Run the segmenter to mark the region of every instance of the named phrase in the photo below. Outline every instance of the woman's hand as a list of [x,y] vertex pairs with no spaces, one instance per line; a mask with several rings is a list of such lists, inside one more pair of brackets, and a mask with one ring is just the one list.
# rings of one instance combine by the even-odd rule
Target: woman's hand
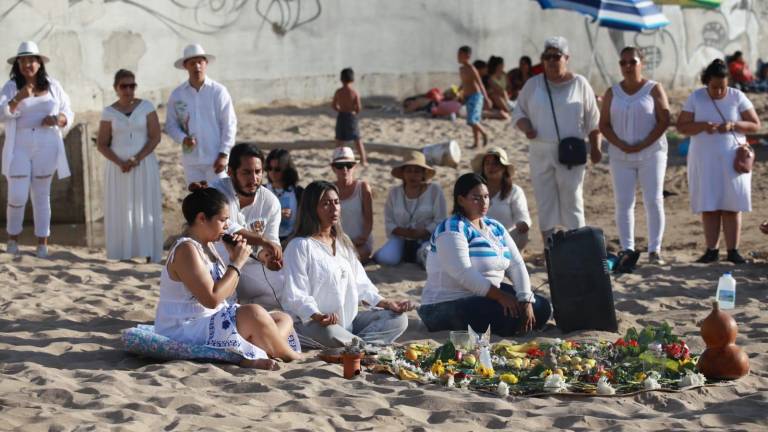
[[414,305],[410,301],[406,300],[402,301],[395,301],[383,299],[376,306],[384,309],[389,310],[395,313],[400,314],[407,312],[414,309]]
[[339,319],[338,315],[334,313],[330,314],[324,314],[316,313],[311,316],[311,319],[320,325],[320,326],[325,327],[332,325],[337,324]]
[[726,122],[717,126],[717,131],[721,133],[725,133],[736,130],[735,129],[735,123],[731,122]]
[[600,146],[592,145],[590,151],[590,159],[593,164],[596,164],[600,162],[602,158],[602,152],[599,147]]
[[34,95],[34,90],[35,86],[34,83],[29,83],[20,89],[14,97],[17,103],[20,102],[25,99]]
[[130,159],[128,160],[120,160],[117,164],[120,168],[122,173],[129,173],[134,166]]
[[523,222],[518,222],[515,226],[517,231],[523,234],[527,233],[529,231],[529,227],[527,223]]
[[282,268],[283,264],[281,260],[276,259],[274,253],[270,250],[266,248],[262,248],[258,255],[258,259],[270,270],[274,271],[278,271]]
[[714,123],[710,122],[707,122],[703,124],[703,131],[709,134],[713,134],[718,132],[718,125]]
[[252,252],[252,248],[249,246],[244,238],[238,234],[233,234],[232,238],[235,244],[231,245],[224,243],[229,253],[230,262],[237,267],[240,268],[244,265]]
[[513,297],[503,292],[500,292],[501,295],[495,300],[501,305],[505,316],[518,317],[519,306],[517,300]]
[[521,332],[527,332],[532,331],[536,322],[531,303],[526,302],[524,303],[518,303],[519,313],[521,320]]

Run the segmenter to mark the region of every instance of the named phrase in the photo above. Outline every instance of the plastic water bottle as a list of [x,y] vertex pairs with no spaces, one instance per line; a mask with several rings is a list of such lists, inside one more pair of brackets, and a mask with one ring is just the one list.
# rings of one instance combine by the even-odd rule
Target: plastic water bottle
[[719,309],[732,309],[735,307],[736,287],[736,282],[729,271],[719,278],[716,294],[716,298],[719,303]]

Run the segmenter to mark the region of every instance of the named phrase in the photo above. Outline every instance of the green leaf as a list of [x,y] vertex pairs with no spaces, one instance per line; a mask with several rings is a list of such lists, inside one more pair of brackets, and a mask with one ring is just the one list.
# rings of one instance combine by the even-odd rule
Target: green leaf
[[448,360],[455,359],[456,355],[456,351],[455,346],[450,341],[445,344],[437,349],[431,359],[429,363],[430,365],[435,363],[437,360],[441,360],[443,362],[447,362]]

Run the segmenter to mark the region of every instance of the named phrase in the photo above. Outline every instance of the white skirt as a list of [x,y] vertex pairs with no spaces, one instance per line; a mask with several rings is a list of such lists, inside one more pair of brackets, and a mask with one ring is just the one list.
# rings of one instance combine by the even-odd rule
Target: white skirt
[[740,174],[735,171],[733,164],[738,146],[732,136],[726,135],[720,143],[706,142],[699,143],[692,137],[687,160],[689,191],[691,210],[695,213],[723,210],[737,212],[744,212],[751,211],[751,173]]

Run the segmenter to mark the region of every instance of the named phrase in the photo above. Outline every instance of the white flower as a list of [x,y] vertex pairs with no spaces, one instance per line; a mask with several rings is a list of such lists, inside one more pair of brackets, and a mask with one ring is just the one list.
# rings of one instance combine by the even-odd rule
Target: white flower
[[562,392],[568,390],[568,387],[562,376],[558,374],[552,374],[545,378],[544,386],[544,390],[557,393]]
[[691,370],[687,370],[685,375],[679,379],[678,385],[682,388],[688,387],[701,386],[706,383],[706,378],[700,373],[695,373]]
[[458,383],[456,383],[456,386],[460,388],[467,388],[471,382],[469,378],[466,377],[463,379]]
[[509,389],[508,385],[504,382],[503,381],[498,384],[497,389],[497,394],[501,397],[507,397],[509,394]]
[[446,381],[446,386],[449,388],[454,388],[456,385],[455,380],[453,375],[449,375]]
[[393,361],[395,358],[395,354],[392,348],[390,347],[386,347],[379,351],[378,354],[379,359],[386,361]]
[[492,358],[492,362],[493,366],[500,366],[502,367],[507,365],[507,359],[503,357],[501,357],[494,355]]
[[649,390],[654,390],[662,388],[658,381],[657,378],[652,375],[650,375],[643,381],[643,385],[644,389]]
[[431,371],[427,371],[422,377],[420,381],[424,383],[432,382],[437,380],[438,378]]
[[615,394],[615,390],[609,383],[605,376],[601,376],[597,384],[597,394],[602,395],[611,395]]

